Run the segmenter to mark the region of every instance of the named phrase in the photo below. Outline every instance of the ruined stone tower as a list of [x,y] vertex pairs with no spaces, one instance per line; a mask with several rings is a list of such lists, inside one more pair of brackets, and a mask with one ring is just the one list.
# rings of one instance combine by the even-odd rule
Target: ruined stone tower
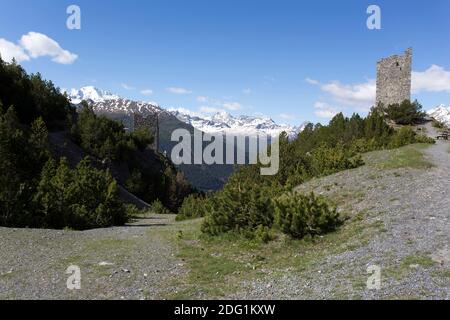
[[157,152],[158,152],[159,148],[159,120],[158,113],[153,114],[144,116],[140,114],[134,112],[133,117],[133,130],[136,130],[140,128],[144,128],[150,131],[150,132],[154,138],[153,144],[151,146],[150,144],[151,149]]
[[376,102],[376,107],[381,103],[385,107],[386,107],[392,104],[399,104],[405,100],[410,100],[411,96],[411,80],[412,58],[412,47],[406,50],[404,55],[394,55],[380,60],[377,64]]

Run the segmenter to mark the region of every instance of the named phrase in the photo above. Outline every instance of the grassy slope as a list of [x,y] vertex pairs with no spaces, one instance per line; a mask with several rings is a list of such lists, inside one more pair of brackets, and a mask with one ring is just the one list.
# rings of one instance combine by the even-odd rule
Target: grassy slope
[[223,298],[239,289],[241,283],[269,275],[276,277],[280,277],[286,272],[298,273],[306,276],[310,268],[319,263],[329,255],[351,250],[367,241],[373,233],[380,231],[383,226],[378,223],[367,224],[363,219],[363,213],[352,219],[338,231],[319,238],[298,240],[292,240],[280,235],[278,239],[266,245],[234,236],[224,236],[214,239],[202,238],[199,229],[201,220],[196,220],[185,224],[182,238],[178,239],[179,255],[187,264],[190,272],[184,278],[176,280],[173,284],[180,288],[179,292],[169,297],[182,299],[197,298]]
[[[363,211],[352,213],[348,203],[360,201],[364,198],[364,193],[353,193],[337,192],[331,199],[339,208],[343,210],[342,215],[346,217],[347,221],[338,231],[313,239],[291,240],[281,235],[274,241],[267,244],[258,243],[231,235],[226,235],[213,239],[202,236],[200,231],[201,219],[185,222],[180,225],[180,231],[176,240],[179,248],[179,257],[183,259],[189,269],[189,273],[184,277],[175,280],[173,284],[179,288],[178,292],[168,298],[218,298],[225,297],[239,289],[241,283],[269,275],[276,277],[281,276],[286,272],[295,273],[308,278],[308,270],[322,262],[329,255],[353,250],[367,244],[375,234],[386,231],[383,221],[374,221],[365,217],[369,214]],[[373,168],[375,172],[403,168],[424,169],[433,166],[424,159],[422,151],[428,145],[413,145],[394,150],[369,153],[365,155],[366,166]],[[351,279],[353,286],[358,287],[365,287],[366,277],[359,279]],[[430,260],[423,257],[410,257],[411,261],[420,264],[426,260],[425,266]],[[341,293],[336,291],[331,298],[339,298]]]
[[391,169],[403,168],[426,169],[433,166],[423,158],[423,153],[420,151],[430,146],[426,144],[417,144],[413,145],[406,146],[402,148],[385,151],[381,153],[377,152],[371,153],[376,157],[371,160],[371,164],[377,167],[382,170]]

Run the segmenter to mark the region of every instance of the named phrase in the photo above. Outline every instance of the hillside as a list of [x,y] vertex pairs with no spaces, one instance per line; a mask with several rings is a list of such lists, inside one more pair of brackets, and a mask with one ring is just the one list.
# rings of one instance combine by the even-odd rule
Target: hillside
[[[175,223],[172,216],[150,216],[138,219],[127,227],[87,231],[82,232],[0,228],[0,259],[3,263],[0,272],[0,298],[72,298],[141,299],[171,298],[292,299],[370,299],[450,299],[450,251],[448,182],[450,178],[448,143],[442,141],[434,145],[413,145],[387,151],[377,151],[364,154],[365,166],[316,179],[299,186],[297,190],[312,191],[329,196],[348,219],[344,226],[335,232],[310,240],[290,240],[281,238],[268,244],[260,244],[230,236],[209,240],[200,237],[199,226],[203,219]],[[68,291],[65,287],[66,277],[65,270],[70,263],[82,267],[82,291]],[[381,290],[368,290],[366,286],[368,265],[381,266]],[[429,125],[426,129],[431,136],[434,132]]]

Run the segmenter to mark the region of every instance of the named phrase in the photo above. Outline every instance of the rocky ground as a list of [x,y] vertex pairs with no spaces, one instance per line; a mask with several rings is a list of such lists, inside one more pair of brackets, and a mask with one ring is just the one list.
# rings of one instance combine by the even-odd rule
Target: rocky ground
[[[395,150],[365,154],[366,166],[311,181],[297,188],[301,192],[313,191],[327,196],[337,204],[340,211],[349,218],[340,230],[312,244],[285,244],[280,240],[248,252],[232,245],[215,246],[197,238],[199,221],[176,223],[173,216],[153,216],[139,219],[127,226],[78,232],[66,231],[0,228],[0,299],[160,299],[176,297],[195,298],[270,299],[402,299],[450,299],[450,162],[449,143],[442,141],[428,148],[419,146],[409,147],[411,152],[423,152],[426,159],[407,165],[400,163]],[[68,290],[66,283],[69,276],[65,270],[72,265],[79,266],[81,273],[81,290]],[[378,266],[381,273],[381,289],[370,290],[366,287],[369,266]],[[428,126],[428,134],[435,135],[434,129]]]
[[[170,236],[176,232],[173,228],[174,216],[154,216],[144,219],[140,219],[128,226],[79,232],[73,231],[66,231],[0,228],[0,298],[7,299],[150,299],[161,298],[172,291],[169,283],[174,274],[179,275],[183,273],[181,261],[176,259]],[[66,283],[70,275],[65,272],[70,265],[80,266],[81,276],[81,290],[68,290]]]

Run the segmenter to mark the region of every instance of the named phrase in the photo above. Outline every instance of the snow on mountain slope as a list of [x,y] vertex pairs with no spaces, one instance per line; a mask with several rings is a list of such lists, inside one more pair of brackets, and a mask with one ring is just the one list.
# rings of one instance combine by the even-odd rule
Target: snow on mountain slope
[[70,100],[73,104],[78,104],[84,100],[90,102],[95,112],[100,113],[122,113],[127,114],[140,113],[144,115],[158,113],[163,111],[156,103],[142,102],[122,98],[119,96],[103,90],[90,86],[79,89],[73,89],[69,91],[63,89],[63,92],[67,93]]
[[169,112],[183,122],[192,126],[197,129],[206,133],[225,133],[250,136],[262,133],[270,135],[275,135],[285,131],[291,139],[296,137],[297,134],[303,130],[307,123],[307,121],[299,126],[293,126],[282,124],[278,124],[268,117],[259,117],[242,115],[237,117],[225,112],[216,113],[212,117],[194,113],[182,108],[165,110],[159,107],[156,103],[144,102],[140,102],[122,98],[117,95],[90,86],[79,89],[64,90],[73,104],[78,104],[83,100],[89,101],[97,113],[121,113],[125,114],[140,113],[144,115],[165,112]]
[[275,123],[271,118],[263,117],[247,116],[243,115],[235,117],[228,113],[224,112],[217,113],[211,117],[206,116],[202,117],[185,113],[178,110],[170,110],[176,117],[182,121],[191,125],[197,129],[207,133],[228,133],[238,135],[245,135],[249,136],[264,133],[270,135],[275,135],[285,131],[291,139],[296,137],[297,134],[303,130],[307,123],[306,122],[299,126],[293,126]]
[[427,114],[437,120],[445,124],[450,127],[450,107],[446,107],[445,105],[441,104],[441,105],[435,108],[428,111],[427,110]]
[[90,100],[96,103],[99,102],[103,102],[107,100],[115,100],[121,98],[118,96],[113,94],[96,88],[92,86],[88,86],[78,89],[71,89],[70,91],[62,90],[67,93],[73,104],[79,104],[83,100]]

